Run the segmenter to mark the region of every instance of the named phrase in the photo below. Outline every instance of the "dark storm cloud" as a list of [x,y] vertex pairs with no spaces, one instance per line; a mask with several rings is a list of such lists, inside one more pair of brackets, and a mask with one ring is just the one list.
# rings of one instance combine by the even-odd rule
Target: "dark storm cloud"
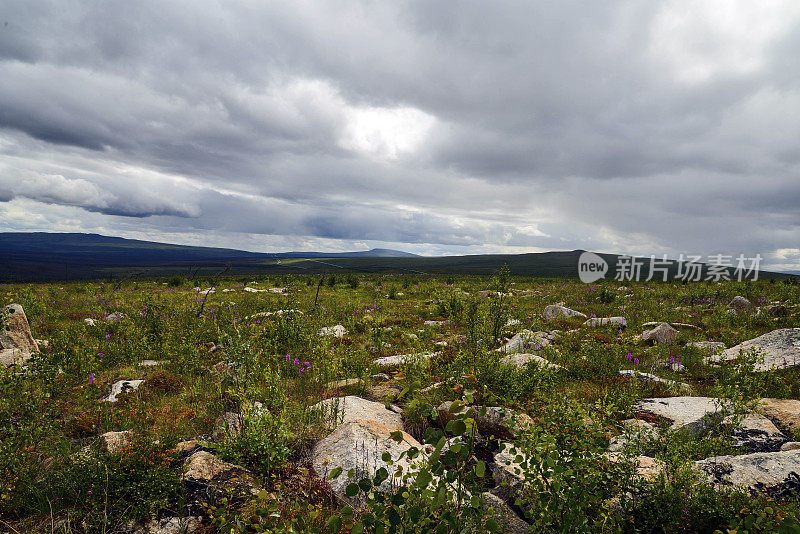
[[719,18],[716,4],[671,0],[644,3],[412,2],[403,4],[358,2],[87,2],[14,0],[0,6],[0,209],[50,221],[56,206],[73,207],[69,222],[76,231],[101,226],[129,233],[128,217],[151,234],[163,233],[294,236],[332,240],[430,244],[438,252],[516,247],[676,253],[716,246],[734,253],[795,249],[800,236],[797,206],[800,163],[800,10],[792,1],[756,7],[744,1],[725,4],[727,17]]

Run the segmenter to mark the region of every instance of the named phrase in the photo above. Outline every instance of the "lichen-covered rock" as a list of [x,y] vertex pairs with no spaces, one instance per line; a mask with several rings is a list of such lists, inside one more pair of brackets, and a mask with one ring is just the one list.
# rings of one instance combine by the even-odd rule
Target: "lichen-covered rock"
[[768,371],[798,366],[800,365],[800,328],[785,328],[772,331],[763,335],[747,341],[707,358],[707,362],[721,362],[738,358],[741,352],[755,350],[761,355],[754,368],[757,371]]
[[16,349],[23,353],[30,353],[39,351],[38,345],[32,335],[29,323],[22,307],[18,304],[11,304],[4,307],[0,315],[5,318],[5,328],[0,327],[0,349]]
[[485,492],[481,494],[481,500],[484,511],[488,517],[492,517],[497,521],[501,528],[501,532],[508,534],[525,534],[530,532],[531,525],[518,516],[508,504],[499,497],[489,492]]
[[198,497],[208,496],[208,490],[213,489],[219,494],[229,494],[241,498],[257,493],[259,486],[249,471],[240,466],[228,463],[208,452],[200,450],[188,457],[184,464],[182,479],[190,489],[200,490]]
[[243,424],[243,415],[235,412],[226,412],[218,417],[215,423],[215,427],[212,436],[214,440],[220,442],[228,438],[234,438],[241,433]]
[[586,315],[580,312],[571,309],[561,305],[549,305],[544,308],[543,315],[545,319],[550,320],[562,318],[579,317],[586,318]]
[[[727,425],[730,421],[722,410],[716,399],[709,397],[699,397],[684,396],[678,397],[644,399],[637,404],[635,409],[640,413],[655,415],[670,421],[673,428],[682,430],[698,435],[722,425]],[[741,421],[739,427],[734,429],[732,435],[735,445],[741,446],[750,451],[763,451],[778,450],[788,439],[770,420],[760,414],[747,414]]]
[[19,349],[0,349],[0,369],[18,365],[24,366],[25,364],[32,356],[29,352],[25,352]]
[[759,406],[758,411],[776,424],[780,428],[786,431],[791,435],[800,436],[800,400],[786,399],[777,399],[767,398],[762,400]]
[[676,340],[678,336],[678,331],[667,323],[661,323],[660,325],[650,330],[647,330],[642,333],[640,339],[644,342],[648,343],[667,344],[673,344]]
[[510,354],[524,352],[530,350],[537,350],[550,345],[558,338],[558,335],[550,332],[533,332],[529,330],[523,330],[516,334],[504,345],[496,350]]
[[754,494],[760,492],[764,492],[776,496],[800,489],[800,450],[774,452],[758,453],[736,456],[719,456],[705,459],[695,463],[697,469],[702,473],[713,483],[719,486],[733,487],[749,491]]
[[[342,475],[328,481],[335,494],[342,500],[347,500],[345,489],[350,482],[356,482],[364,477],[373,477],[379,468],[386,467],[391,476],[378,487],[379,491],[386,491],[403,484],[401,476],[396,478],[395,473],[407,474],[412,466],[406,455],[400,460],[400,454],[414,447],[422,451],[422,445],[414,438],[405,432],[401,432],[402,440],[399,444],[390,435],[398,429],[374,421],[356,420],[342,424],[331,434],[317,443],[312,450],[311,457],[314,470],[321,478],[327,478],[334,469],[342,467]],[[389,467],[383,460],[382,456],[386,451],[396,463]],[[352,469],[355,473],[354,478],[350,479],[347,472]]]
[[365,420],[378,422],[393,429],[402,429],[402,416],[386,408],[382,403],[370,401],[357,396],[351,395],[326,399],[312,406],[312,410],[317,410],[322,412],[332,428],[336,428],[343,424],[358,420]]
[[584,325],[588,327],[592,327],[613,326],[621,328],[625,328],[627,324],[625,317],[615,316],[616,317],[598,318],[591,318],[584,322]]
[[740,296],[735,296],[728,305],[728,308],[736,311],[741,312],[749,310],[753,307],[752,303],[744,297]]
[[129,431],[112,432],[107,432],[99,436],[98,448],[109,453],[114,453],[131,444],[133,439],[133,433]]

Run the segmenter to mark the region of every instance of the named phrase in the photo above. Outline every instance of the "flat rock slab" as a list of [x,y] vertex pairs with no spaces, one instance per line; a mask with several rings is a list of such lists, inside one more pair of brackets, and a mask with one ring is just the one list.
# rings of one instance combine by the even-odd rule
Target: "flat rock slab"
[[730,486],[756,493],[762,491],[775,494],[780,494],[786,491],[795,490],[800,486],[800,450],[784,451],[752,454],[736,456],[721,456],[704,459],[695,463],[696,468],[708,478],[712,483],[722,486]]
[[725,350],[721,353],[707,358],[707,362],[721,362],[738,358],[742,351],[756,350],[763,354],[763,359],[755,364],[755,370],[760,372],[793,367],[800,365],[800,328],[784,328],[770,332]]
[[357,396],[351,395],[326,399],[314,405],[312,409],[322,411],[327,421],[332,423],[334,429],[344,424],[359,420],[365,420],[377,422],[394,430],[403,428],[402,416],[386,408],[382,403],[370,401]]
[[762,400],[758,410],[762,414],[775,423],[778,427],[783,429],[796,436],[800,435],[800,400],[784,399],[772,399],[768,398]]
[[256,494],[259,486],[249,471],[240,466],[228,463],[208,452],[200,450],[188,457],[184,464],[182,478],[183,482],[194,483],[200,487],[200,497],[208,498],[208,489],[213,487],[218,493],[229,494],[240,497]]
[[625,328],[627,325],[626,318],[619,316],[614,317],[600,318],[591,318],[584,322],[584,326],[591,327],[616,326],[616,327]]
[[[693,434],[699,434],[725,422],[719,406],[714,398],[708,397],[699,397],[684,396],[676,397],[643,399],[635,407],[640,413],[653,414],[664,418],[671,422],[674,429],[683,429]],[[753,413],[745,416],[733,433],[734,444],[752,451],[778,450],[782,444],[789,440],[771,421],[762,415]]]
[[99,436],[98,446],[100,449],[109,453],[114,453],[131,444],[133,440],[133,433],[130,431],[111,432],[107,432]]
[[373,360],[376,365],[387,367],[391,367],[398,366],[404,363],[420,360],[428,360],[431,358],[440,354],[440,352],[433,353],[421,353],[387,356]]
[[330,336],[337,338],[341,338],[348,333],[346,329],[343,325],[336,325],[332,327],[324,327],[319,330],[318,335],[323,337]]
[[[316,473],[325,480],[335,468],[341,467],[343,471],[341,475],[328,482],[335,494],[344,501],[348,500],[344,492],[349,483],[356,482],[365,477],[373,477],[377,470],[384,466],[389,472],[391,476],[378,487],[379,491],[389,491],[393,488],[391,478],[399,466],[404,474],[408,473],[412,465],[406,456],[399,460],[400,455],[413,447],[422,450],[422,445],[414,438],[403,431],[402,436],[403,440],[399,443],[391,439],[391,433],[398,429],[374,421],[356,420],[341,425],[335,431],[315,445],[311,453],[312,464]],[[382,460],[383,452],[388,452],[395,463],[390,467]],[[347,472],[352,468],[355,472],[354,478],[350,479]],[[394,477],[394,486],[402,485],[400,479]]]

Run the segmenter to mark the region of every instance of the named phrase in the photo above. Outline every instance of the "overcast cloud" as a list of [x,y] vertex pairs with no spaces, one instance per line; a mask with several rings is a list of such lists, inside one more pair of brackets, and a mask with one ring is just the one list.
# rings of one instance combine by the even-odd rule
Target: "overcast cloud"
[[351,250],[379,246],[426,254],[447,254],[585,249],[634,254],[762,254],[773,268],[800,269],[800,3],[794,0],[484,2],[258,1],[217,2],[6,0],[0,5],[0,231],[74,231],[255,250]]

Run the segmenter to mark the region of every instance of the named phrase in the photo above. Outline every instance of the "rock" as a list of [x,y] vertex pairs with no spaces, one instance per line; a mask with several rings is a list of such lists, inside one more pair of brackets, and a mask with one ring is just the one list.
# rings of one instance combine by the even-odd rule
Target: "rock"
[[792,441],[794,442],[787,442],[782,445],[781,446],[780,451],[785,451],[800,450],[800,442]]
[[688,347],[692,347],[714,354],[719,353],[725,350],[725,344],[721,342],[705,341],[701,341],[699,342],[690,342],[685,345]]
[[139,530],[134,534],[194,534],[200,530],[202,522],[202,516],[191,516],[187,517],[170,517],[158,519],[152,519],[144,526],[144,530]]
[[713,355],[705,361],[710,362],[718,362],[736,359],[742,351],[758,350],[763,354],[763,358],[755,364],[755,370],[760,372],[793,367],[800,365],[800,328],[785,328],[772,331],[728,349],[719,354]]
[[235,497],[243,497],[256,494],[258,485],[250,473],[243,467],[228,463],[208,452],[200,450],[194,453],[185,461],[182,479],[190,487],[195,486],[199,491],[199,497],[203,499],[208,498],[208,489],[213,489],[219,494],[230,494]]
[[167,363],[169,363],[169,360],[165,360],[159,361],[155,360],[146,360],[140,361],[138,365],[141,367],[151,367],[161,365]]
[[558,370],[565,369],[560,365],[552,363],[545,358],[538,355],[525,353],[517,353],[504,356],[501,360],[502,364],[513,365],[520,369],[525,368],[529,362],[535,362],[540,369],[543,368]]
[[375,359],[374,362],[377,365],[387,367],[399,366],[400,365],[407,362],[420,361],[425,361],[430,359],[431,357],[438,356],[441,352],[436,352],[434,353],[420,353],[400,355],[393,355]]
[[120,394],[137,389],[145,380],[120,380],[113,384],[110,394],[103,401],[115,403],[117,401]]
[[342,338],[347,332],[346,328],[342,325],[337,325],[332,327],[324,327],[319,330],[318,335],[321,336],[332,336],[336,338]]
[[398,414],[387,409],[382,403],[370,401],[357,396],[347,396],[326,399],[312,406],[312,410],[317,410],[322,412],[327,420],[332,423],[332,428],[336,428],[344,424],[359,420],[374,421],[393,429],[402,429],[402,417]]
[[244,286],[243,291],[247,292],[252,293],[266,292],[268,290],[264,289],[260,289],[249,287],[245,287]]
[[788,433],[788,435],[800,436],[800,400],[784,399],[774,399],[768,398],[762,400],[759,406],[758,411],[773,422],[780,428]]
[[0,369],[10,367],[16,365],[24,366],[26,362],[30,359],[31,355],[29,352],[24,352],[19,349],[9,348],[11,349],[0,349]]
[[732,309],[738,312],[746,311],[750,310],[753,306],[749,300],[744,297],[740,296],[735,296],[728,305],[728,309]]
[[[411,463],[405,455],[400,459],[400,455],[413,447],[422,450],[422,445],[409,434],[402,432],[402,440],[399,444],[391,438],[391,433],[398,429],[374,421],[356,420],[341,425],[331,434],[317,443],[313,448],[311,454],[312,465],[317,474],[324,479],[336,468],[341,467],[343,471],[340,476],[328,482],[335,494],[346,502],[345,489],[348,484],[364,477],[372,477],[381,466],[387,468],[391,476],[378,487],[379,491],[390,491],[394,482],[394,488],[402,484],[401,478],[394,474],[399,470],[404,476],[411,468]],[[383,452],[387,452],[395,462],[392,466],[386,465],[382,458]],[[353,479],[348,479],[348,472],[351,468],[356,472]]]
[[107,432],[99,436],[98,446],[100,450],[110,453],[116,452],[132,443],[133,435],[132,431],[123,431],[119,432]]
[[[485,436],[493,436],[503,438],[515,438],[530,425],[534,424],[533,419],[525,413],[519,412],[503,407],[485,407],[485,414],[481,414],[484,407],[476,405],[474,418],[479,432]],[[446,400],[437,408],[439,416],[439,422],[444,426],[457,415],[450,412],[451,402]]]
[[215,428],[212,434],[213,439],[218,442],[224,441],[227,438],[234,438],[241,433],[243,424],[243,415],[235,412],[226,412],[218,417],[215,423]]
[[565,307],[561,305],[549,305],[544,309],[543,314],[545,319],[550,320],[561,318],[578,317],[586,318],[586,315],[582,313]]
[[119,321],[125,317],[124,313],[119,312],[116,312],[109,314],[104,317],[104,321],[108,323],[114,323]]
[[371,375],[370,379],[377,381],[386,381],[390,380],[390,376],[384,373],[378,373]]
[[481,494],[481,500],[484,511],[487,517],[493,517],[501,527],[501,532],[508,534],[527,534],[530,530],[531,526],[517,515],[506,502],[499,497],[489,492],[485,492]]
[[286,294],[287,292],[287,288],[269,288],[268,291],[269,293],[278,294]]
[[175,450],[180,453],[189,453],[194,451],[199,445],[198,441],[194,439],[188,440],[180,442],[176,445]]
[[95,320],[92,318],[85,318],[84,321],[85,324],[89,326],[95,326],[96,324]]
[[512,353],[524,352],[528,350],[538,350],[553,343],[559,337],[551,333],[539,331],[540,332],[533,332],[526,329],[516,334],[504,345],[497,350],[501,352]]
[[770,316],[775,317],[783,317],[788,316],[788,310],[786,306],[781,304],[771,304],[773,305],[768,305],[764,307],[764,313]]
[[655,375],[634,370],[625,369],[619,371],[620,376],[627,378],[636,378],[641,381],[646,382],[660,383],[664,384],[674,391],[683,394],[691,394],[691,385],[661,378]]
[[5,330],[0,323],[0,349],[16,349],[24,353],[39,352],[38,346],[32,335],[28,321],[23,309],[19,304],[11,304],[4,307],[0,313],[0,316],[4,317]]
[[[721,424],[727,424],[728,420],[723,420],[723,414],[716,399],[709,397],[697,397],[684,396],[678,397],[644,399],[637,404],[635,409],[642,413],[654,415],[664,418],[669,421],[674,429],[681,429],[695,435],[699,435]],[[753,413],[745,416],[742,420],[739,427],[733,430],[732,434],[734,445],[743,447],[750,451],[776,450],[789,439],[768,419],[762,415]]]
[[661,323],[660,325],[650,330],[644,331],[640,338],[643,342],[663,344],[673,344],[676,340],[679,332],[667,323]]
[[627,326],[626,319],[620,316],[614,316],[616,317],[600,318],[590,318],[583,324],[588,327],[614,326],[624,328]]
[[509,318],[505,324],[505,327],[509,327],[521,325],[522,323],[521,321],[515,318]]
[[778,452],[758,453],[736,456],[720,456],[704,459],[695,463],[696,468],[702,473],[713,483],[720,486],[733,487],[749,491],[753,494],[764,492],[777,496],[800,488],[800,450],[791,450]]
[[215,288],[210,288],[205,290],[199,291],[199,294],[204,295],[214,294],[215,292]]
[[[678,330],[685,329],[698,330],[702,329],[698,326],[686,323],[672,322],[668,322],[669,325]],[[652,322],[643,323],[642,327],[650,328],[655,327],[663,323],[656,321],[650,321]]]

